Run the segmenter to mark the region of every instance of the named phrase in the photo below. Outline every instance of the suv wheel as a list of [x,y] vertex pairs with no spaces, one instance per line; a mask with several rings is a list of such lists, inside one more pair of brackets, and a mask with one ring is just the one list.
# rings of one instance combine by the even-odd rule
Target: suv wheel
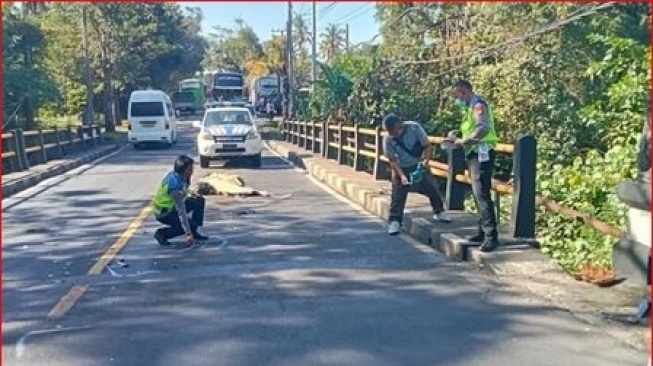
[[210,164],[210,160],[209,158],[204,156],[200,156],[200,167],[203,168],[208,168]]

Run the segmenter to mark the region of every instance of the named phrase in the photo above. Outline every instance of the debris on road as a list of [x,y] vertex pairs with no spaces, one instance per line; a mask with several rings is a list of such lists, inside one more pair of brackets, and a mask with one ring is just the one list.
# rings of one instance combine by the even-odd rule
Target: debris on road
[[212,173],[200,179],[197,185],[197,193],[203,195],[212,195],[235,196],[245,197],[252,196],[269,196],[267,192],[257,190],[253,188],[246,186],[244,180],[240,177],[236,175],[223,174],[219,173]]

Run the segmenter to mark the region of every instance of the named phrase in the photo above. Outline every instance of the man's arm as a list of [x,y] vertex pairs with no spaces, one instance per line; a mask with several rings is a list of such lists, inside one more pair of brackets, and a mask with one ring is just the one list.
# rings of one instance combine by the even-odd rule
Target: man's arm
[[182,227],[187,235],[192,233],[192,232],[185,204],[185,200],[184,196],[180,190],[175,190],[169,193],[172,198],[173,198],[177,212],[179,216]]
[[397,153],[393,144],[390,144],[388,136],[383,140],[383,148],[384,154],[389,161],[390,166],[392,170],[396,173],[398,177],[404,177],[404,173],[399,165],[396,157]]
[[468,137],[463,140],[463,144],[471,142],[478,142],[484,138],[490,131],[490,118],[488,109],[486,105],[479,102],[472,106],[474,118],[476,123],[474,131]]
[[417,130],[416,132],[419,143],[423,146],[423,150],[421,158],[422,162],[426,162],[431,159],[432,150],[432,146],[429,140],[426,132],[421,125],[417,125]]

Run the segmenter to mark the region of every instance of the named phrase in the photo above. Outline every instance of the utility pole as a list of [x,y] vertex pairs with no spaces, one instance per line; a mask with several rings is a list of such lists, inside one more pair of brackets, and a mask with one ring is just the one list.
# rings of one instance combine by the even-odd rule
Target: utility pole
[[318,40],[317,29],[316,4],[316,0],[313,0],[312,9],[312,52],[311,85],[311,90],[313,90],[314,85],[317,79],[317,44]]
[[349,23],[346,23],[345,26],[345,37],[346,47],[346,51],[349,52],[350,46],[349,28]]
[[293,20],[292,7],[292,2],[289,0],[288,3],[288,10],[287,33],[286,31],[287,39],[287,83],[288,87],[287,94],[287,118],[291,118],[293,115],[293,95],[294,97],[293,88],[294,71],[293,58],[294,58],[293,43],[292,20]]
[[84,59],[84,66],[86,90],[86,104],[85,113],[83,124],[93,124],[94,122],[93,85],[92,76],[90,68],[89,43],[88,40],[87,15],[85,5],[82,8],[82,28]]

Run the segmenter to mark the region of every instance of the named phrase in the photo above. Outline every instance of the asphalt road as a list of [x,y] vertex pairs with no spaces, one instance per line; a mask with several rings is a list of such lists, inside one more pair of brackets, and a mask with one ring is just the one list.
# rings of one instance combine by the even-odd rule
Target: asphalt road
[[[536,300],[489,285],[482,274],[448,261],[405,237],[388,237],[378,220],[365,215],[328,193],[281,159],[266,151],[262,169],[232,166],[197,169],[197,178],[217,169],[241,175],[250,186],[270,192],[271,197],[236,199],[209,197],[205,230],[214,239],[192,252],[159,247],[151,237],[158,224],[150,217],[138,228],[110,266],[98,275],[86,274],[149,201],[154,190],[178,153],[193,153],[193,130],[184,130],[181,141],[171,150],[134,151],[128,148],[94,166],[55,179],[4,201],[3,224],[3,365],[89,366],[93,365],[148,366],[356,365],[521,366],[641,366],[647,363],[647,355],[628,348],[571,317]],[[89,285],[86,291],[62,317],[51,319],[46,316],[74,285]]]

